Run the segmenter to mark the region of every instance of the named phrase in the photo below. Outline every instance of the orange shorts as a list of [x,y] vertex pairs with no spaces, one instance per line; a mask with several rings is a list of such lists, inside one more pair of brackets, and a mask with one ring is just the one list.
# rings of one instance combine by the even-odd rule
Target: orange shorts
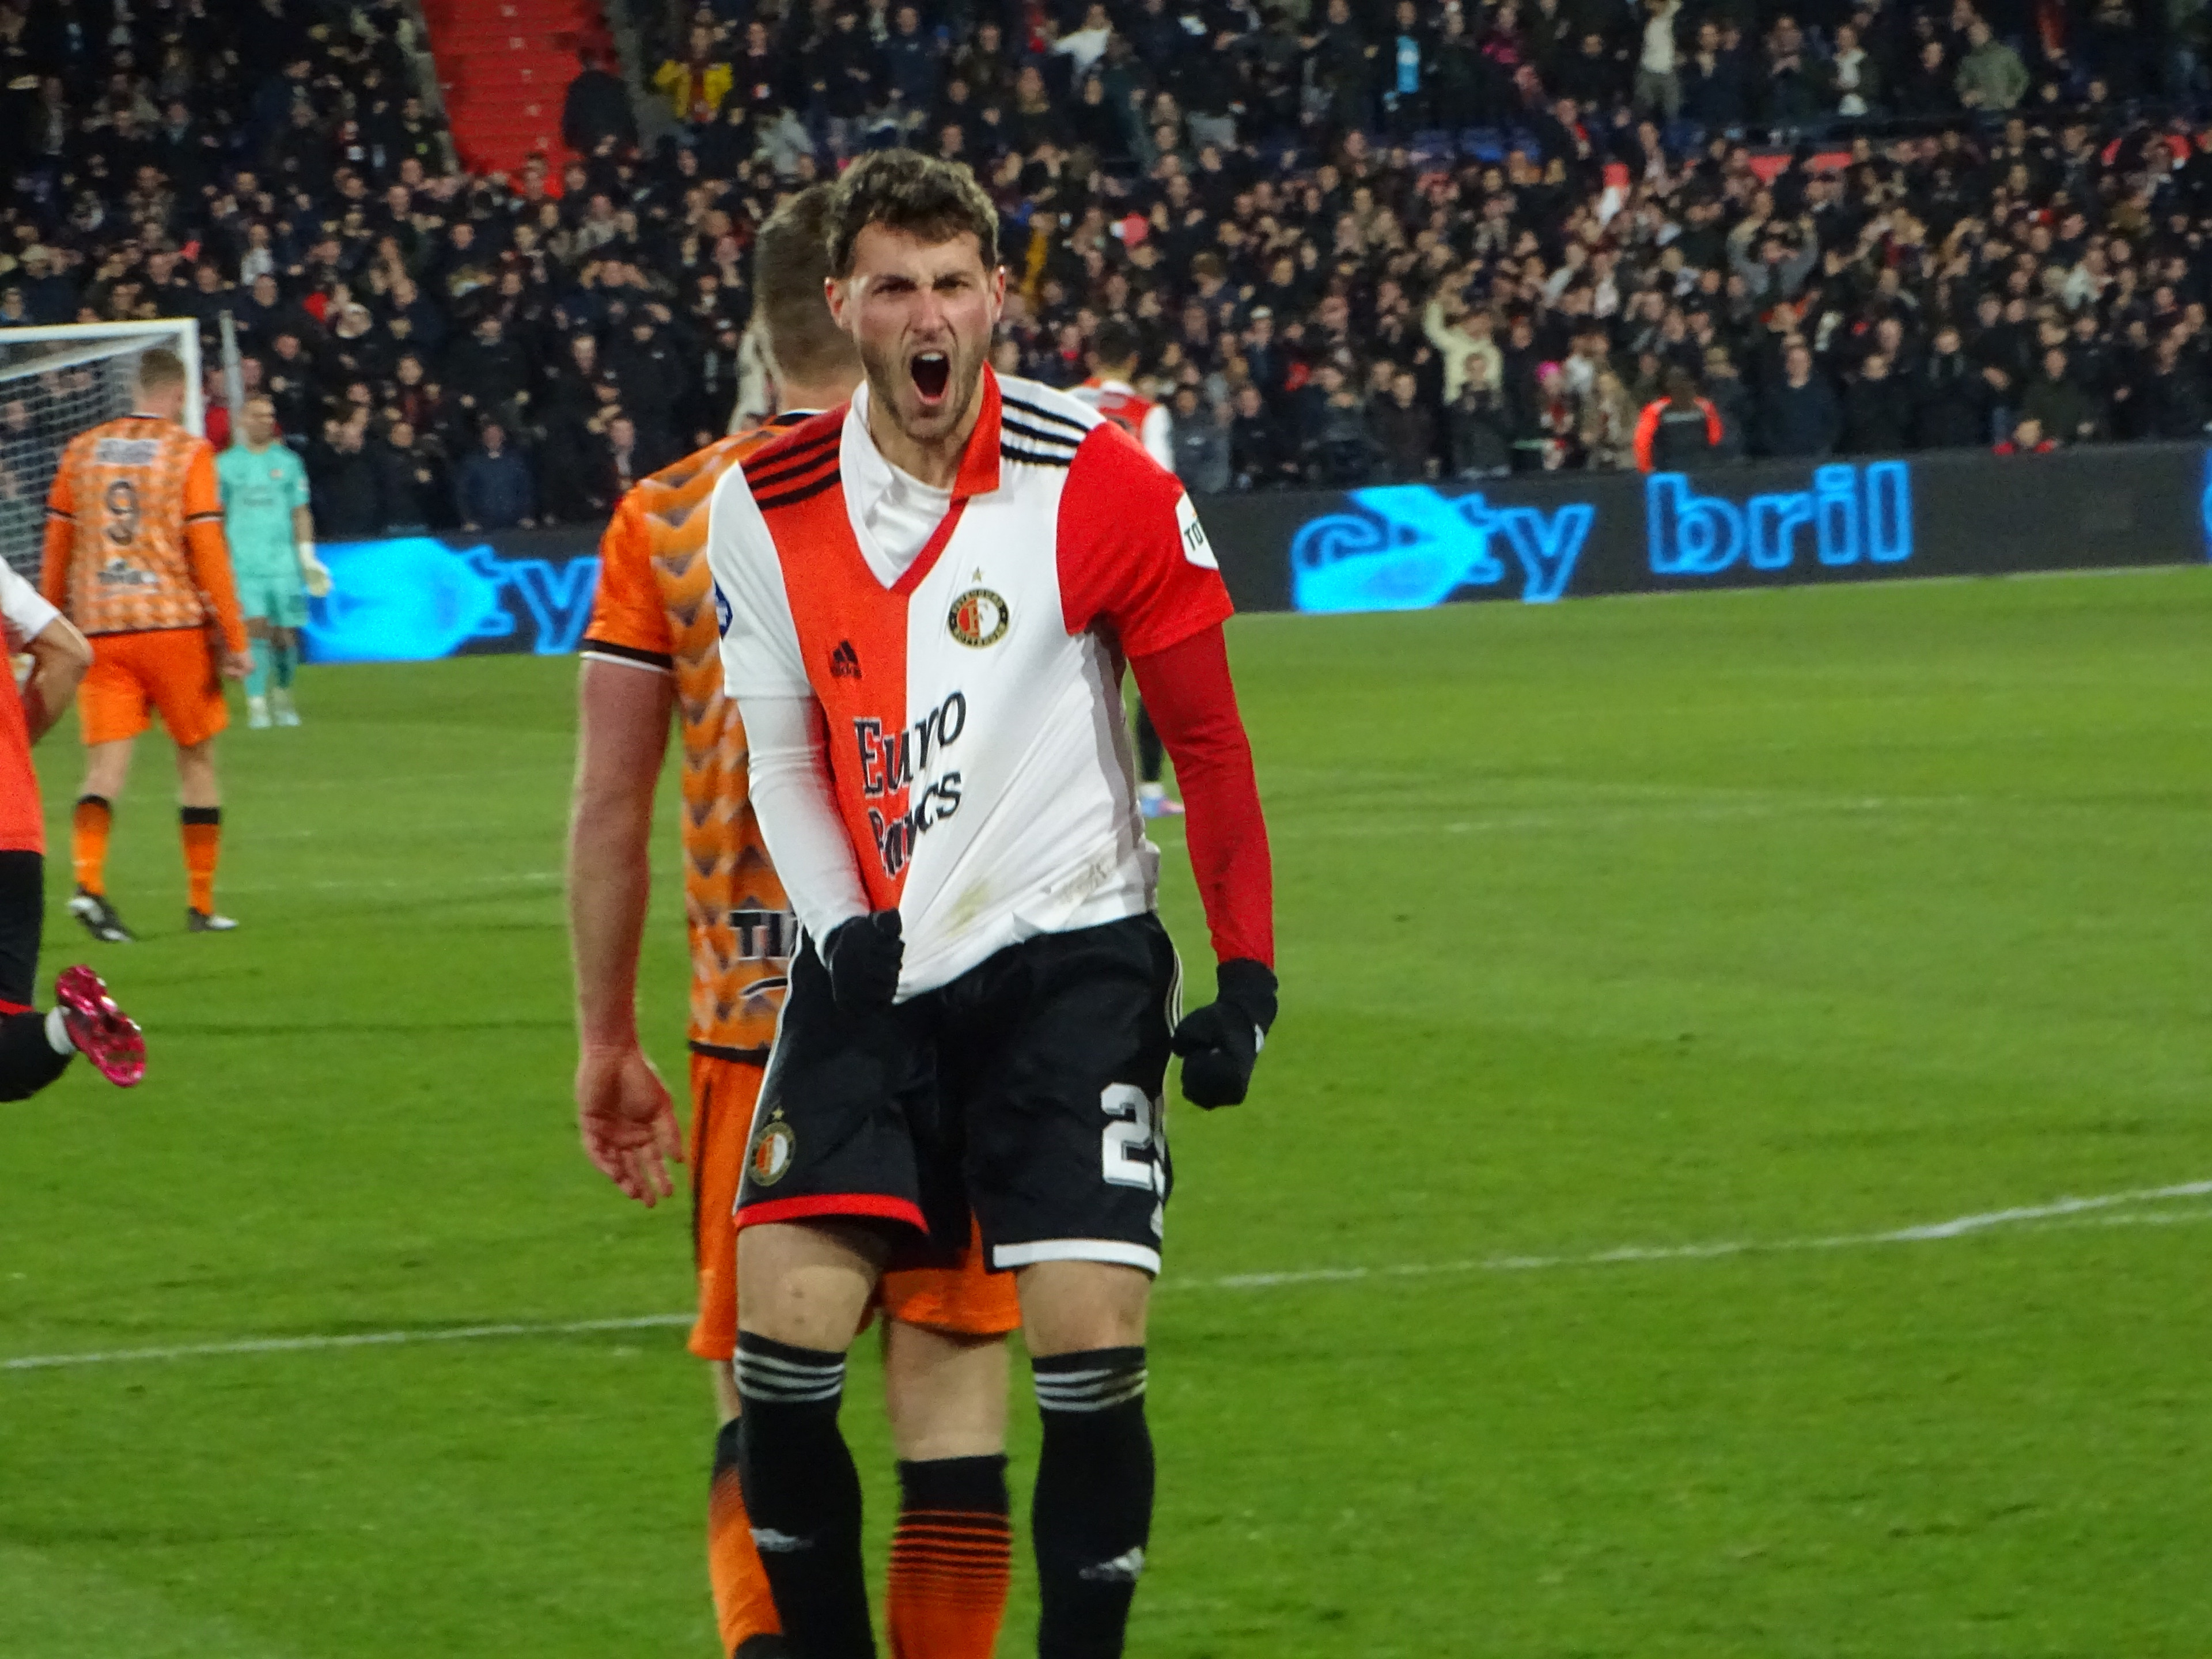
[[82,741],[88,745],[135,738],[148,729],[150,709],[157,711],[173,740],[181,747],[195,746],[224,730],[228,721],[228,709],[207,632],[197,627],[98,635],[92,637],[93,662],[82,682],[78,697]]
[[[693,1195],[693,1227],[700,1305],[688,1346],[702,1359],[726,1361],[733,1357],[736,1331],[736,1231],[733,1212],[764,1068],[742,1061],[696,1054],[690,1059],[692,1109],[689,1152]],[[1019,1328],[1021,1320],[1013,1274],[987,1271],[979,1238],[972,1237],[957,1266],[891,1270],[880,1281],[875,1305],[895,1321],[970,1337],[1001,1335]]]

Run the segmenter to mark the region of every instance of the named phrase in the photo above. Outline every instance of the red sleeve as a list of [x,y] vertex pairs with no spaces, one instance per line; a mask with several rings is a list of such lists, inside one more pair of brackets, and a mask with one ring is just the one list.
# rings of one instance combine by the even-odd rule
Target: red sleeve
[[1175,764],[1176,781],[1187,808],[1186,828],[1189,852],[1218,961],[1249,958],[1273,968],[1271,858],[1249,743],[1237,705],[1222,629],[1217,622],[1163,651],[1133,657],[1130,663],[1147,711]]
[[1112,422],[1103,422],[1084,440],[1072,464],[1060,501],[1057,533],[1059,572],[1065,624],[1071,635],[1103,625],[1130,658],[1158,653],[1225,619],[1235,611],[1209,544],[1180,482]]

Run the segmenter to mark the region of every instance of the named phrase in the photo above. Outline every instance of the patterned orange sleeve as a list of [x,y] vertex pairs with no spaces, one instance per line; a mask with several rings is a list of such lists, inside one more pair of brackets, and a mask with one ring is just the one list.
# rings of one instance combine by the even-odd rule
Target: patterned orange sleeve
[[64,453],[49,492],[40,586],[43,595],[58,608],[66,611],[76,530],[73,478],[76,446],[72,444]]
[[223,524],[219,483],[213,447],[201,441],[185,477],[183,501],[185,531],[194,581],[212,612],[230,652],[243,656],[251,647],[235,589]]
[[580,648],[582,657],[669,672],[674,669],[674,641],[666,608],[652,566],[651,532],[636,489],[624,495],[600,542],[601,562],[592,615]]

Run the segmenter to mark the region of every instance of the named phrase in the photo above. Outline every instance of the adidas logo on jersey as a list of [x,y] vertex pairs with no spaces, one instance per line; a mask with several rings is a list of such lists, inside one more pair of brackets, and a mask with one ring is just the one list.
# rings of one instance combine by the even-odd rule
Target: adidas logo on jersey
[[830,672],[832,678],[859,680],[863,677],[857,653],[849,641],[841,641],[830,654]]

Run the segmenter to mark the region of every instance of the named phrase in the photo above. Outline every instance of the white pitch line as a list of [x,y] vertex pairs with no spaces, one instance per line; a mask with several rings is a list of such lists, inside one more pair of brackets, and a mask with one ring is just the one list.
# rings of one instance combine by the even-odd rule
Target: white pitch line
[[[1747,1255],[1814,1252],[1949,1241],[2006,1227],[2035,1228],[2047,1224],[2166,1225],[2212,1218],[2212,1211],[2094,1214],[2142,1205],[2212,1196],[2212,1179],[1991,1211],[1882,1231],[1763,1241],[1722,1241],[1670,1246],[1623,1246],[1588,1253],[1497,1256],[1441,1262],[1322,1268],[1170,1281],[1160,1288],[1169,1291],[1236,1291],[1490,1273],[1500,1273],[1722,1259]],[[88,1366],[502,1339],[543,1337],[689,1327],[695,1316],[684,1313],[562,1322],[522,1322],[244,1340],[0,1358],[0,1373]]]

